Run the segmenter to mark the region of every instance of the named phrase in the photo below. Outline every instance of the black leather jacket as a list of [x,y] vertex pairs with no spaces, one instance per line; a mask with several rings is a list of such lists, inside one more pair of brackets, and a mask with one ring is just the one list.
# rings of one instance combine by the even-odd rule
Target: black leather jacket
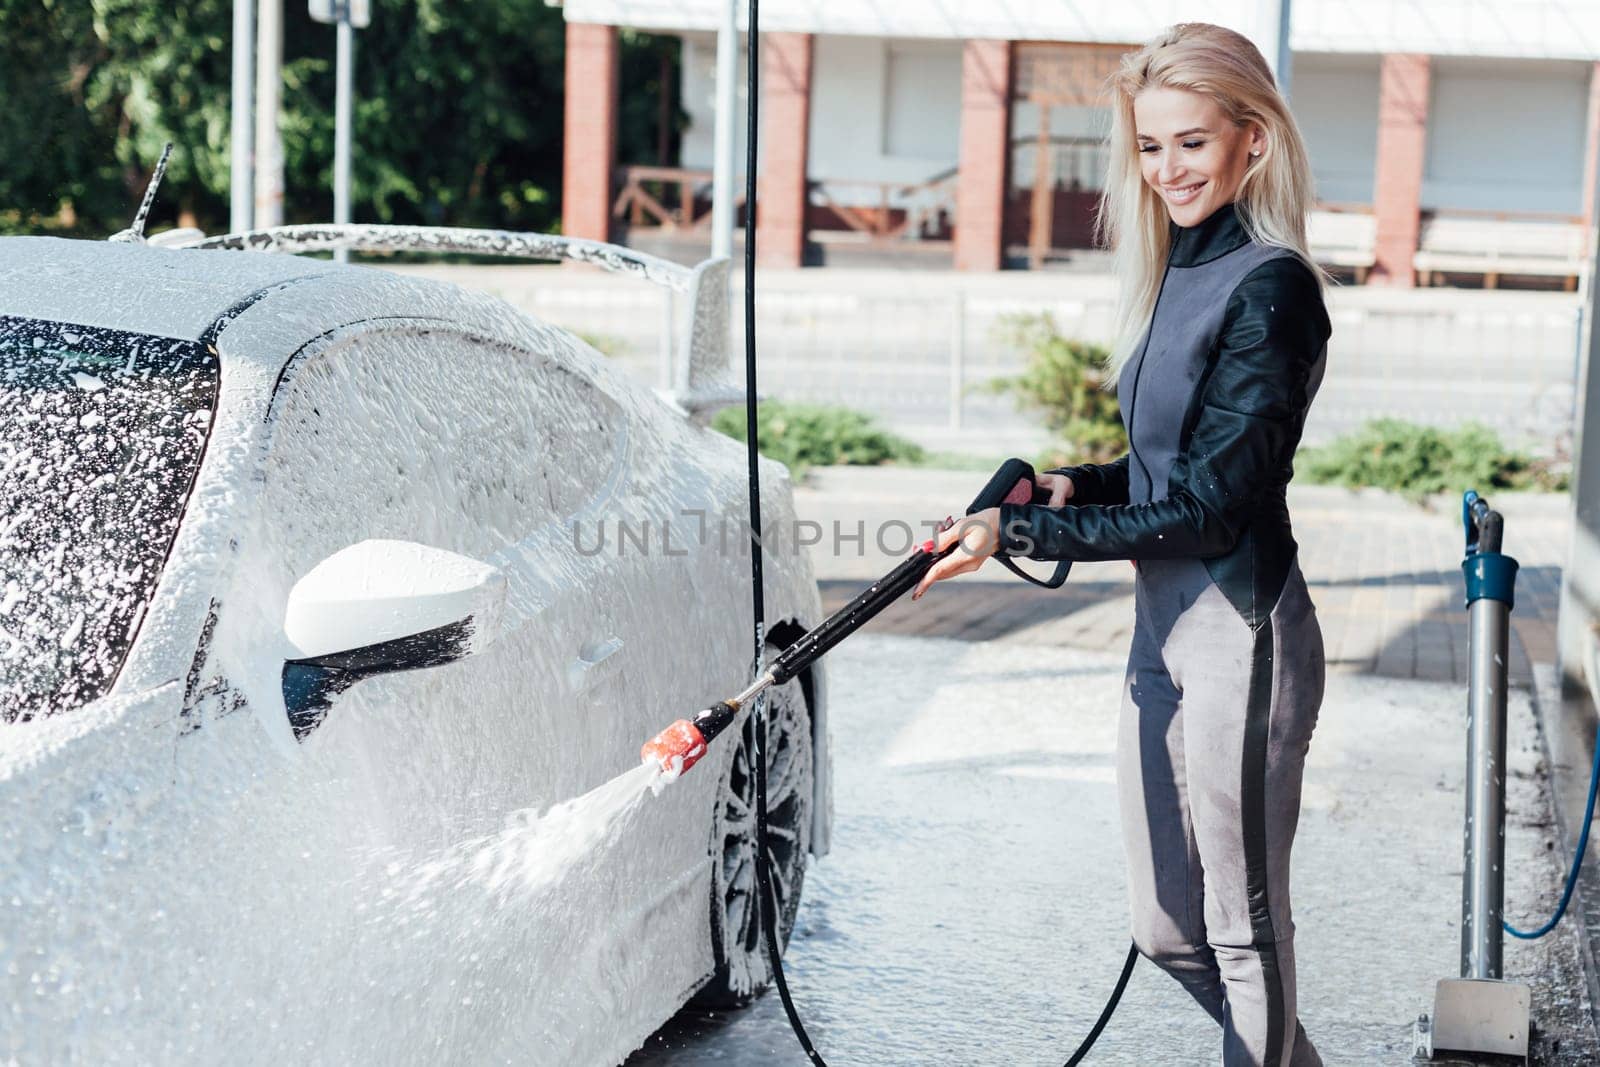
[[1296,552],[1284,495],[1306,415],[1322,376],[1330,327],[1317,277],[1292,251],[1251,242],[1232,204],[1192,228],[1173,227],[1172,246],[1150,328],[1119,378],[1119,401],[1131,452],[1111,464],[1059,468],[1074,481],[1074,496],[1064,508],[1003,504],[999,553],[1049,560],[1196,558],[1252,628],[1264,623],[1278,598]]

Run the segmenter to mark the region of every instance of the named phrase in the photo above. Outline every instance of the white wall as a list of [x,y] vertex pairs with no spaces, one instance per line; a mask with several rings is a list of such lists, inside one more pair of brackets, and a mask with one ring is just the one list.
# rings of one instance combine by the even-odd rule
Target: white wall
[[[956,42],[891,40],[825,35],[814,41],[809,160],[810,178],[918,183],[955,166],[959,155],[961,48]],[[681,161],[683,167],[710,169],[713,163],[715,107],[715,36],[708,34],[684,34],[682,102],[691,123],[683,133]],[[744,156],[745,53],[741,50],[738,77],[737,170],[742,172]],[[876,193],[847,197],[840,189],[840,199],[876,203]]]
[[[682,35],[683,43],[681,85],[681,103],[688,116],[689,124],[681,136],[680,166],[692,169],[712,169],[714,160],[714,130],[716,106],[716,37],[714,33],[687,33]],[[745,108],[747,76],[746,52],[741,44],[737,66],[736,83],[738,106],[735,118],[736,134],[736,172],[743,173],[745,151]]]
[[[1203,20],[1227,25],[1253,35],[1264,6],[1259,0],[942,0],[771,0],[761,11],[763,29],[886,37],[983,38],[1125,43],[1144,41],[1175,22]],[[1296,51],[1389,52],[1600,60],[1600,3],[1595,0],[1295,0],[1290,44]],[[666,30],[715,30],[724,0],[545,0],[563,5],[568,21],[605,23]]]
[[1294,55],[1291,107],[1307,144],[1319,201],[1368,205],[1373,202],[1381,64],[1378,56],[1354,56],[1310,53]]
[[[932,162],[945,166],[955,165],[959,152],[959,122],[962,88],[962,47],[956,42],[908,40],[886,41],[886,107],[883,149],[888,157]],[[842,42],[853,38],[836,38]]]
[[815,39],[809,173],[812,178],[918,183],[954,167],[958,161],[961,100],[961,48],[956,42],[927,42],[826,35]]
[[1421,199],[1423,208],[1553,212],[1575,215],[1581,213],[1589,64],[1475,59],[1438,58],[1432,64],[1428,141]]

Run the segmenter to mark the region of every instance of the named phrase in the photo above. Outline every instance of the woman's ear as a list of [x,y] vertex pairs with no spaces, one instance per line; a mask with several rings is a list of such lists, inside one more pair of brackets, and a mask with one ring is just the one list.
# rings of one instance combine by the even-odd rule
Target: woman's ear
[[1267,145],[1267,140],[1264,128],[1260,124],[1252,123],[1250,127],[1250,143],[1249,150],[1252,160],[1260,158],[1265,152]]

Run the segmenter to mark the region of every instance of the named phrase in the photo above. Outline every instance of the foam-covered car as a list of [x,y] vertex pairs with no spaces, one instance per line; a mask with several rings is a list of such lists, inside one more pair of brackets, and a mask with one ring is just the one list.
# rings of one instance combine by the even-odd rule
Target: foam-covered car
[[[752,786],[744,740],[720,746],[715,774],[696,773],[608,817],[537,818],[637,767],[641,743],[669,721],[738,690],[752,677],[743,446],[704,427],[704,413],[726,401],[726,264],[688,269],[597,243],[505,234],[332,228],[218,239],[190,249],[38,238],[0,239],[0,819],[0,1061],[43,1062],[419,1062],[617,1063],[694,994],[725,1004],[747,998],[767,980],[754,917]],[[583,259],[681,292],[680,384],[668,394],[640,385],[576,338],[487,296],[378,269],[280,253],[339,243]],[[766,720],[780,916],[792,924],[807,854],[824,850],[828,831],[825,679],[815,672],[773,694]],[[819,620],[817,588],[803,553],[771,550],[766,565],[767,639],[779,647]],[[794,519],[786,471],[764,460],[764,520],[780,529]]]

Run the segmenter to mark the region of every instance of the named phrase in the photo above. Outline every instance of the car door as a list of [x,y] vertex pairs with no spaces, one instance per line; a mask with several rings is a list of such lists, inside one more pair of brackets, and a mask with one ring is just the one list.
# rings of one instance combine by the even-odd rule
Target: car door
[[277,390],[257,528],[254,601],[279,619],[292,582],[330,554],[369,537],[415,541],[501,566],[509,588],[502,634],[495,650],[442,668],[371,678],[346,694],[304,744],[343,747],[366,766],[399,840],[438,846],[497,829],[509,811],[547,805],[590,789],[614,766],[602,756],[608,730],[602,710],[618,703],[620,656],[627,644],[615,615],[615,593],[598,573],[605,559],[577,554],[566,525],[613,494],[627,448],[626,423],[613,401],[554,353],[536,353],[436,323],[387,322],[350,329],[294,359]]

